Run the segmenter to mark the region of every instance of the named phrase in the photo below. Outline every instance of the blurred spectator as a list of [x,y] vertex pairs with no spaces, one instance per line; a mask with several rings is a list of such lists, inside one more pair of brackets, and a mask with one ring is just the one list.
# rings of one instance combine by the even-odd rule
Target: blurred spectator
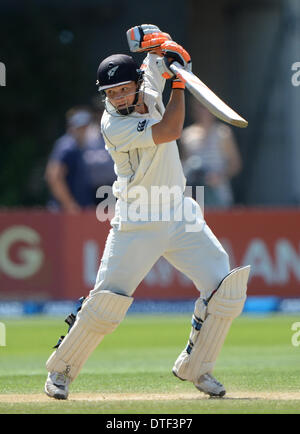
[[66,114],[66,133],[55,142],[54,147],[47,164],[45,177],[51,191],[52,197],[48,204],[50,209],[55,210],[62,209],[69,212],[77,212],[85,208],[93,207],[97,204],[96,197],[97,188],[103,185],[112,185],[115,179],[115,174],[113,168],[113,162],[109,154],[105,149],[105,144],[100,132],[100,118],[96,120],[93,111],[86,107],[76,107],[69,110]]
[[187,179],[187,185],[192,186],[205,186],[204,194],[205,202],[205,206],[223,208],[230,207],[234,202],[232,189],[230,179],[239,173],[242,167],[241,159],[234,136],[230,127],[219,121],[203,106],[193,99],[192,106],[192,115],[194,123],[183,130],[182,136],[180,141],[182,158],[185,175]]

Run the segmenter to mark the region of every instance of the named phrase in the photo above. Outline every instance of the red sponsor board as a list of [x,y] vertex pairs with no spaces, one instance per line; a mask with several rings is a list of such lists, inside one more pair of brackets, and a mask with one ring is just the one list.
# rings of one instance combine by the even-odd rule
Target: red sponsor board
[[[10,211],[0,213],[0,298],[5,299],[75,299],[87,294],[93,287],[110,225],[108,221],[102,223],[97,220],[95,212],[87,212],[75,215],[54,214],[43,211]],[[206,212],[206,221],[229,253],[232,267],[249,264],[252,266],[248,291],[248,295],[275,295],[283,297],[300,297],[300,210],[266,210],[244,209],[224,212]],[[184,299],[195,298],[198,293],[192,282],[161,258],[139,286],[135,294],[135,298],[170,299]],[[137,254],[142,255],[142,248]]]

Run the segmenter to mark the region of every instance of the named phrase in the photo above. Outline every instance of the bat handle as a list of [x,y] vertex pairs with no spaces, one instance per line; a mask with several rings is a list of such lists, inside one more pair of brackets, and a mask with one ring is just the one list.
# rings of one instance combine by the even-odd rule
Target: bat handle
[[179,63],[180,62],[174,61],[174,63],[173,61],[169,67],[169,68],[177,77],[178,72],[179,72],[185,68]]
[[187,71],[179,62],[175,61],[169,66],[169,68],[176,76],[178,78],[182,80],[189,89],[189,83],[184,77],[181,73],[181,71],[185,71],[184,72],[189,74],[189,77],[192,77],[194,81],[199,83],[200,85],[204,85],[195,74],[194,75],[191,71]]

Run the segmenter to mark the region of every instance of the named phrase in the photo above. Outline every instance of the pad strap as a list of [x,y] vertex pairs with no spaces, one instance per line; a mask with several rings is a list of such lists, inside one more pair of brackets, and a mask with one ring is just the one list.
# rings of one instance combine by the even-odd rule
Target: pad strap
[[183,380],[189,380],[196,384],[200,376],[206,373],[211,373],[223,345],[233,319],[241,314],[246,298],[247,284],[250,270],[250,266],[234,269],[221,283],[208,302],[206,308],[203,299],[198,299],[195,306],[195,310],[192,321],[192,329],[187,346],[179,356],[174,365],[173,372],[176,376]]
[[67,374],[72,381],[76,378],[85,362],[102,340],[105,335],[114,331],[124,318],[129,308],[133,301],[133,298],[117,294],[107,291],[102,291],[92,296],[87,298],[83,304],[82,308],[78,314],[75,323],[56,351],[52,353],[46,364],[48,372],[55,372]]

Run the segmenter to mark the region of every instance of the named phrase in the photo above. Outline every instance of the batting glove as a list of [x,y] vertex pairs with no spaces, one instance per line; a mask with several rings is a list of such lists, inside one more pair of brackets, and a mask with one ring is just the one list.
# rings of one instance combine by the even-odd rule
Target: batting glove
[[126,32],[129,48],[131,52],[140,52],[153,51],[157,54],[162,55],[159,49],[162,43],[171,39],[170,35],[161,31],[157,26],[149,24],[145,24],[131,28]]
[[164,57],[158,58],[156,62],[158,68],[165,79],[172,79],[172,88],[178,88],[185,89],[185,84],[178,78],[174,74],[169,67],[175,60],[182,65],[186,70],[191,71],[192,69],[192,65],[191,58],[188,52],[180,45],[173,41],[167,41],[162,44],[160,48]]

